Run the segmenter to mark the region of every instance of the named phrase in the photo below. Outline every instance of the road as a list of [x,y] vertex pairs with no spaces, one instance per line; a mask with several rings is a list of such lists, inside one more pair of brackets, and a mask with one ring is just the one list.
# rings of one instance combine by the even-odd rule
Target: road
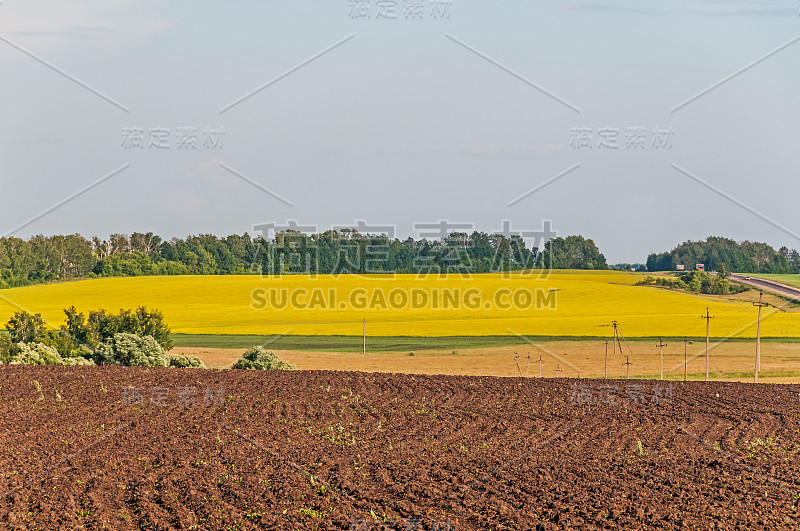
[[731,274],[729,278],[732,280],[783,296],[791,298],[791,299],[800,300],[800,289],[790,286],[769,280],[752,277],[748,277],[744,275]]

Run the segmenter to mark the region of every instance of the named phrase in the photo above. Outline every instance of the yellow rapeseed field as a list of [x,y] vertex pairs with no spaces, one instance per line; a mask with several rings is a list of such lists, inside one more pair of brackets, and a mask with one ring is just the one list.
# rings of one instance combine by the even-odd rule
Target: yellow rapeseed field
[[[701,317],[710,306],[712,337],[755,337],[756,310],[746,296],[716,297],[687,294],[654,287],[634,286],[642,274],[621,272],[554,271],[547,276],[523,273],[419,278],[415,275],[379,276],[286,276],[275,278],[252,276],[175,276],[96,279],[11,289],[0,291],[0,322],[5,322],[17,309],[42,314],[49,324],[57,326],[64,322],[63,308],[74,305],[82,312],[103,308],[111,311],[143,305],[162,310],[173,332],[191,334],[361,335],[363,318],[367,321],[367,334],[373,336],[479,336],[483,335],[610,336],[608,324],[617,319],[625,337],[705,335],[705,322]],[[764,312],[761,335],[775,337],[800,337],[800,314],[769,307]]]

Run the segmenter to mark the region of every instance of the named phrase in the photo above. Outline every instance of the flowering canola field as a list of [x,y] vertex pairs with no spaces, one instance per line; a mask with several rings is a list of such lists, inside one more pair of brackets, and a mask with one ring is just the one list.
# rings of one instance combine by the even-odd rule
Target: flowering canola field
[[[193,276],[108,278],[0,290],[0,322],[6,322],[13,312],[21,309],[41,314],[50,325],[59,326],[65,321],[62,309],[74,304],[82,313],[101,308],[111,311],[144,305],[162,310],[174,333],[190,334],[234,334],[361,335],[363,318],[367,320],[367,333],[371,336],[482,336],[486,335],[607,336],[611,333],[605,326],[617,319],[625,337],[660,336],[704,336],[706,322],[700,318],[708,305],[715,319],[710,322],[712,337],[756,337],[756,311],[751,302],[725,297],[710,297],[636,285],[642,274],[611,271],[555,271],[545,276],[523,273],[440,277],[433,275],[422,278],[415,275],[373,276],[350,275],[309,277],[297,275],[271,278],[256,276]],[[762,337],[800,337],[800,313],[789,313],[766,307],[762,324]]]

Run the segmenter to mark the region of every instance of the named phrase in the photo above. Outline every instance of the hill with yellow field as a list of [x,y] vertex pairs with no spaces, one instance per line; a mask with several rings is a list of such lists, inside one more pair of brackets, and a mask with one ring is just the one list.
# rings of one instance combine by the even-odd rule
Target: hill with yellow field
[[[614,271],[553,271],[548,274],[534,273],[435,276],[397,275],[366,276],[360,275],[320,276],[290,275],[279,277],[243,276],[168,276],[95,279],[0,290],[0,318],[4,323],[14,312],[22,309],[41,314],[51,327],[63,323],[63,309],[74,304],[81,313],[102,308],[112,311],[140,306],[161,309],[175,334],[228,334],[361,335],[364,318],[368,322],[369,336],[478,336],[501,335],[566,336],[608,336],[607,326],[616,319],[626,337],[705,335],[705,321],[700,318],[708,306],[715,319],[711,323],[713,337],[755,337],[756,311],[752,304],[753,292],[730,296],[705,296],[637,284],[642,274]],[[761,334],[765,337],[800,337],[800,316],[788,302],[776,298],[764,312]]]

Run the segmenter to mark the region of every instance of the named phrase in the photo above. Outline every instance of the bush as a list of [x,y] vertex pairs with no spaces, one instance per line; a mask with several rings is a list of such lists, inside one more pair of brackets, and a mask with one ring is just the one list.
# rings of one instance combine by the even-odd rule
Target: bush
[[170,329],[164,321],[163,314],[157,310],[148,311],[146,307],[140,307],[135,310],[121,310],[119,314],[109,314],[105,310],[91,311],[87,317],[77,312],[74,306],[64,310],[67,317],[67,324],[64,328],[68,331],[70,335],[82,343],[86,343],[95,347],[112,338],[114,334],[121,333],[142,336],[152,336],[164,350],[172,349],[172,342],[170,338]]
[[63,365],[63,360],[55,349],[40,343],[24,343],[20,342],[16,345],[17,349],[17,353],[9,358],[8,364],[54,365]]
[[741,284],[733,284],[721,275],[710,275],[704,271],[698,271],[696,270],[683,273],[676,278],[665,277],[663,276],[656,277],[649,275],[637,283],[637,285],[654,285],[680,289],[696,293],[716,295],[724,295],[740,293],[749,289],[749,287]]
[[45,331],[39,342],[43,343],[50,347],[54,348],[63,358],[92,357],[94,351],[87,345],[83,344],[70,335],[67,331],[63,329],[51,330]]
[[234,369],[280,370],[297,370],[296,366],[292,363],[281,359],[272,351],[265,350],[262,346],[256,346],[247,350],[243,355],[233,366]]
[[95,365],[92,361],[82,357],[64,358],[54,348],[41,343],[20,343],[15,344],[15,354],[11,355],[7,360],[8,364],[52,365]]
[[63,364],[69,366],[92,366],[96,365],[93,360],[78,356],[79,357],[63,357]]
[[169,367],[169,359],[161,345],[151,336],[139,336],[127,333],[116,333],[99,347],[96,353],[96,361],[100,364],[109,364],[131,366]]
[[0,332],[0,360],[6,363],[13,356],[19,352],[17,344],[11,341],[9,334]]
[[185,368],[206,368],[205,364],[197,356],[177,354],[168,355],[170,367]]

